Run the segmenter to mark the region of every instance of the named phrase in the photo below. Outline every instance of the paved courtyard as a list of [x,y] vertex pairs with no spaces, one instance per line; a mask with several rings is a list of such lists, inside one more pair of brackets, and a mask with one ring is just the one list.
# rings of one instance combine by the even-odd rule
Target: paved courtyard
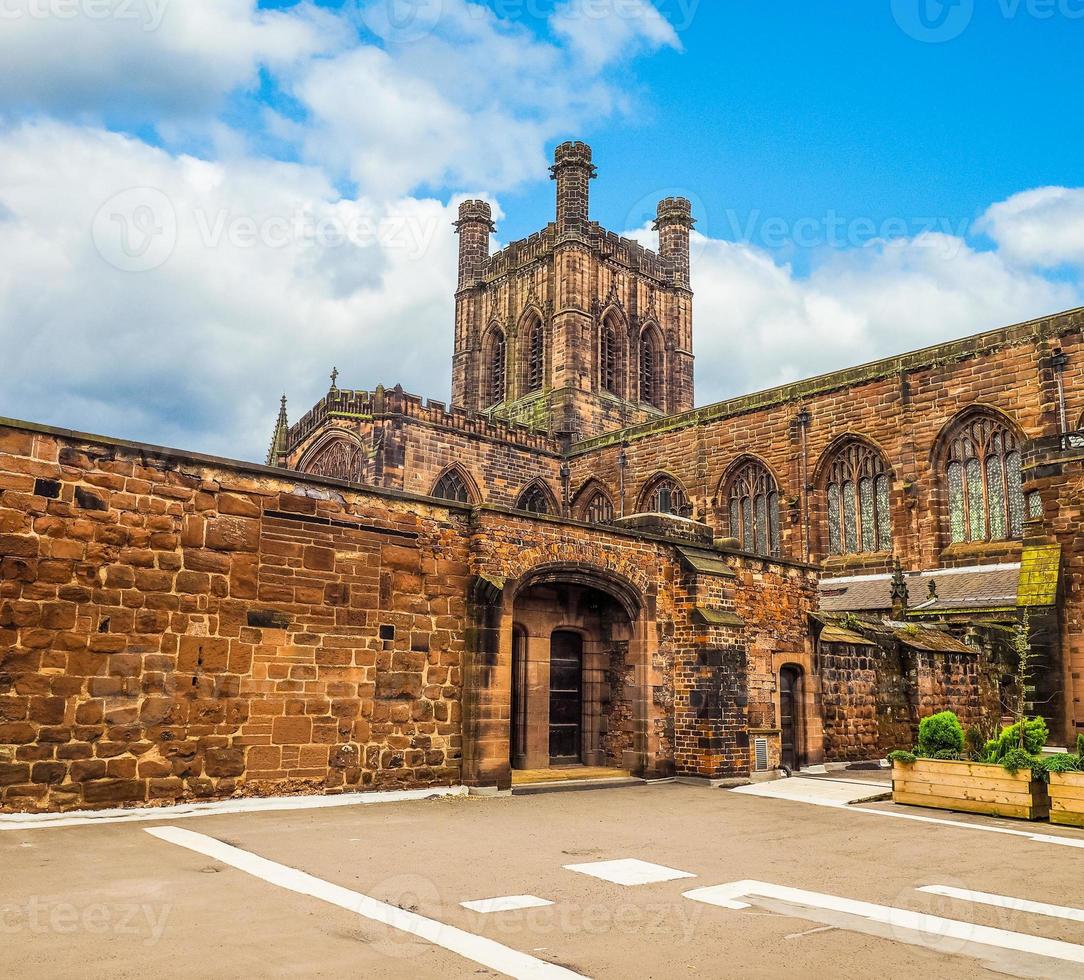
[[[791,780],[785,798],[675,784],[495,799],[456,797],[370,806],[230,814],[44,829],[0,829],[0,925],[5,976],[165,977],[342,976],[378,977],[518,976],[531,977],[857,977],[918,975],[1081,977],[1084,968],[1084,835],[1043,825],[950,816],[878,803],[847,807],[813,780]],[[803,801],[803,782],[824,804]]]

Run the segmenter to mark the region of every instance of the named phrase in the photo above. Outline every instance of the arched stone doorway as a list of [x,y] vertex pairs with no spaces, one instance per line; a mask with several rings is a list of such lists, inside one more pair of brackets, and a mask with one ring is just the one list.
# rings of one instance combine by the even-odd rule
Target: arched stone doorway
[[638,588],[616,574],[576,564],[541,566],[511,581],[479,576],[472,587],[464,691],[464,781],[471,785],[511,786],[511,770],[583,765],[621,768],[638,775],[657,775],[649,734],[656,712],[652,708],[648,669],[655,649],[654,621]]
[[636,748],[633,702],[637,691],[635,663],[630,660],[634,624],[626,607],[612,595],[594,586],[565,581],[542,581],[518,590],[513,601],[512,767],[520,770],[579,765],[625,767]]

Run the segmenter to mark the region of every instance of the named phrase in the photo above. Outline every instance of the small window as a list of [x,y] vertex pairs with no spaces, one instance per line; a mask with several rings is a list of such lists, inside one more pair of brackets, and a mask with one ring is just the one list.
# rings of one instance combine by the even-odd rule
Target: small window
[[516,509],[542,515],[551,515],[553,510],[551,497],[543,487],[537,484],[530,487],[520,496]]
[[458,471],[453,469],[442,476],[435,486],[432,496],[445,500],[463,503],[471,503],[469,488],[465,480]]
[[503,332],[494,330],[489,340],[486,362],[486,401],[489,406],[500,405],[506,398],[506,344]]
[[641,336],[639,357],[640,377],[640,402],[662,408],[660,377],[660,348],[654,331],[649,329],[644,331]]
[[599,490],[591,497],[584,511],[584,520],[588,523],[598,525],[607,525],[613,523],[614,517],[614,509],[612,501],[603,491]]
[[691,516],[692,506],[683,488],[674,480],[668,477],[661,477],[652,482],[643,496],[642,511],[648,513],[670,514],[676,516],[687,517]]

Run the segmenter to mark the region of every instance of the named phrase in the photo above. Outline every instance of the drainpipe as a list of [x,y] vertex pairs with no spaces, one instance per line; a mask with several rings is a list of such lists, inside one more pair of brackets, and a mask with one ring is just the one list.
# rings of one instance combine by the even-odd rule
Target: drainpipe
[[622,518],[625,516],[625,474],[629,462],[627,452],[623,445],[618,456],[619,474],[620,514]]
[[1069,431],[1067,415],[1063,373],[1068,363],[1068,357],[1060,347],[1053,352],[1052,365],[1054,369],[1058,400],[1059,418],[1059,432],[1063,439]]
[[797,417],[801,435],[801,483],[803,524],[802,528],[803,538],[803,549],[806,562],[810,557],[810,530],[809,507],[808,464],[808,429],[811,422],[811,415],[807,407],[803,406]]
[[570,514],[570,482],[571,472],[567,461],[562,463],[560,471],[560,477],[562,482],[563,504],[563,516],[567,518]]

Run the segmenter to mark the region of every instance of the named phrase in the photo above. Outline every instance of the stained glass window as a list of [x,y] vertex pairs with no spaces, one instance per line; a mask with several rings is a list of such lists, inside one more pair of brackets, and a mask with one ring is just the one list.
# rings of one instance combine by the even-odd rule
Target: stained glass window
[[946,466],[949,513],[949,532],[953,543],[980,542],[1022,537],[1026,505],[1022,488],[1021,456],[1016,435],[1004,421],[988,415],[977,415],[969,418],[950,438]]
[[452,469],[443,475],[435,486],[432,496],[442,499],[464,503],[470,503],[470,492],[466,481],[461,473],[457,469]]
[[528,334],[527,349],[528,353],[527,372],[527,392],[533,392],[539,390],[543,387],[544,373],[544,335],[542,323],[536,319]]
[[684,489],[674,480],[668,477],[658,477],[648,485],[646,492],[642,496],[641,510],[646,513],[666,513],[686,517],[691,516],[692,508]]
[[752,459],[735,473],[729,482],[727,491],[731,536],[737,539],[741,548],[748,552],[765,555],[778,555],[780,551],[779,497],[774,478],[764,465]]
[[500,404],[505,400],[506,390],[506,345],[504,333],[499,330],[494,330],[489,339],[487,363],[487,404],[491,406]]
[[826,489],[827,497],[829,552],[834,555],[869,553],[892,550],[890,479],[882,456],[871,447],[857,440],[851,440],[839,449],[829,466]]
[[614,516],[614,509],[612,501],[603,491],[599,490],[591,497],[584,511],[584,521],[593,524],[609,524],[613,522]]

